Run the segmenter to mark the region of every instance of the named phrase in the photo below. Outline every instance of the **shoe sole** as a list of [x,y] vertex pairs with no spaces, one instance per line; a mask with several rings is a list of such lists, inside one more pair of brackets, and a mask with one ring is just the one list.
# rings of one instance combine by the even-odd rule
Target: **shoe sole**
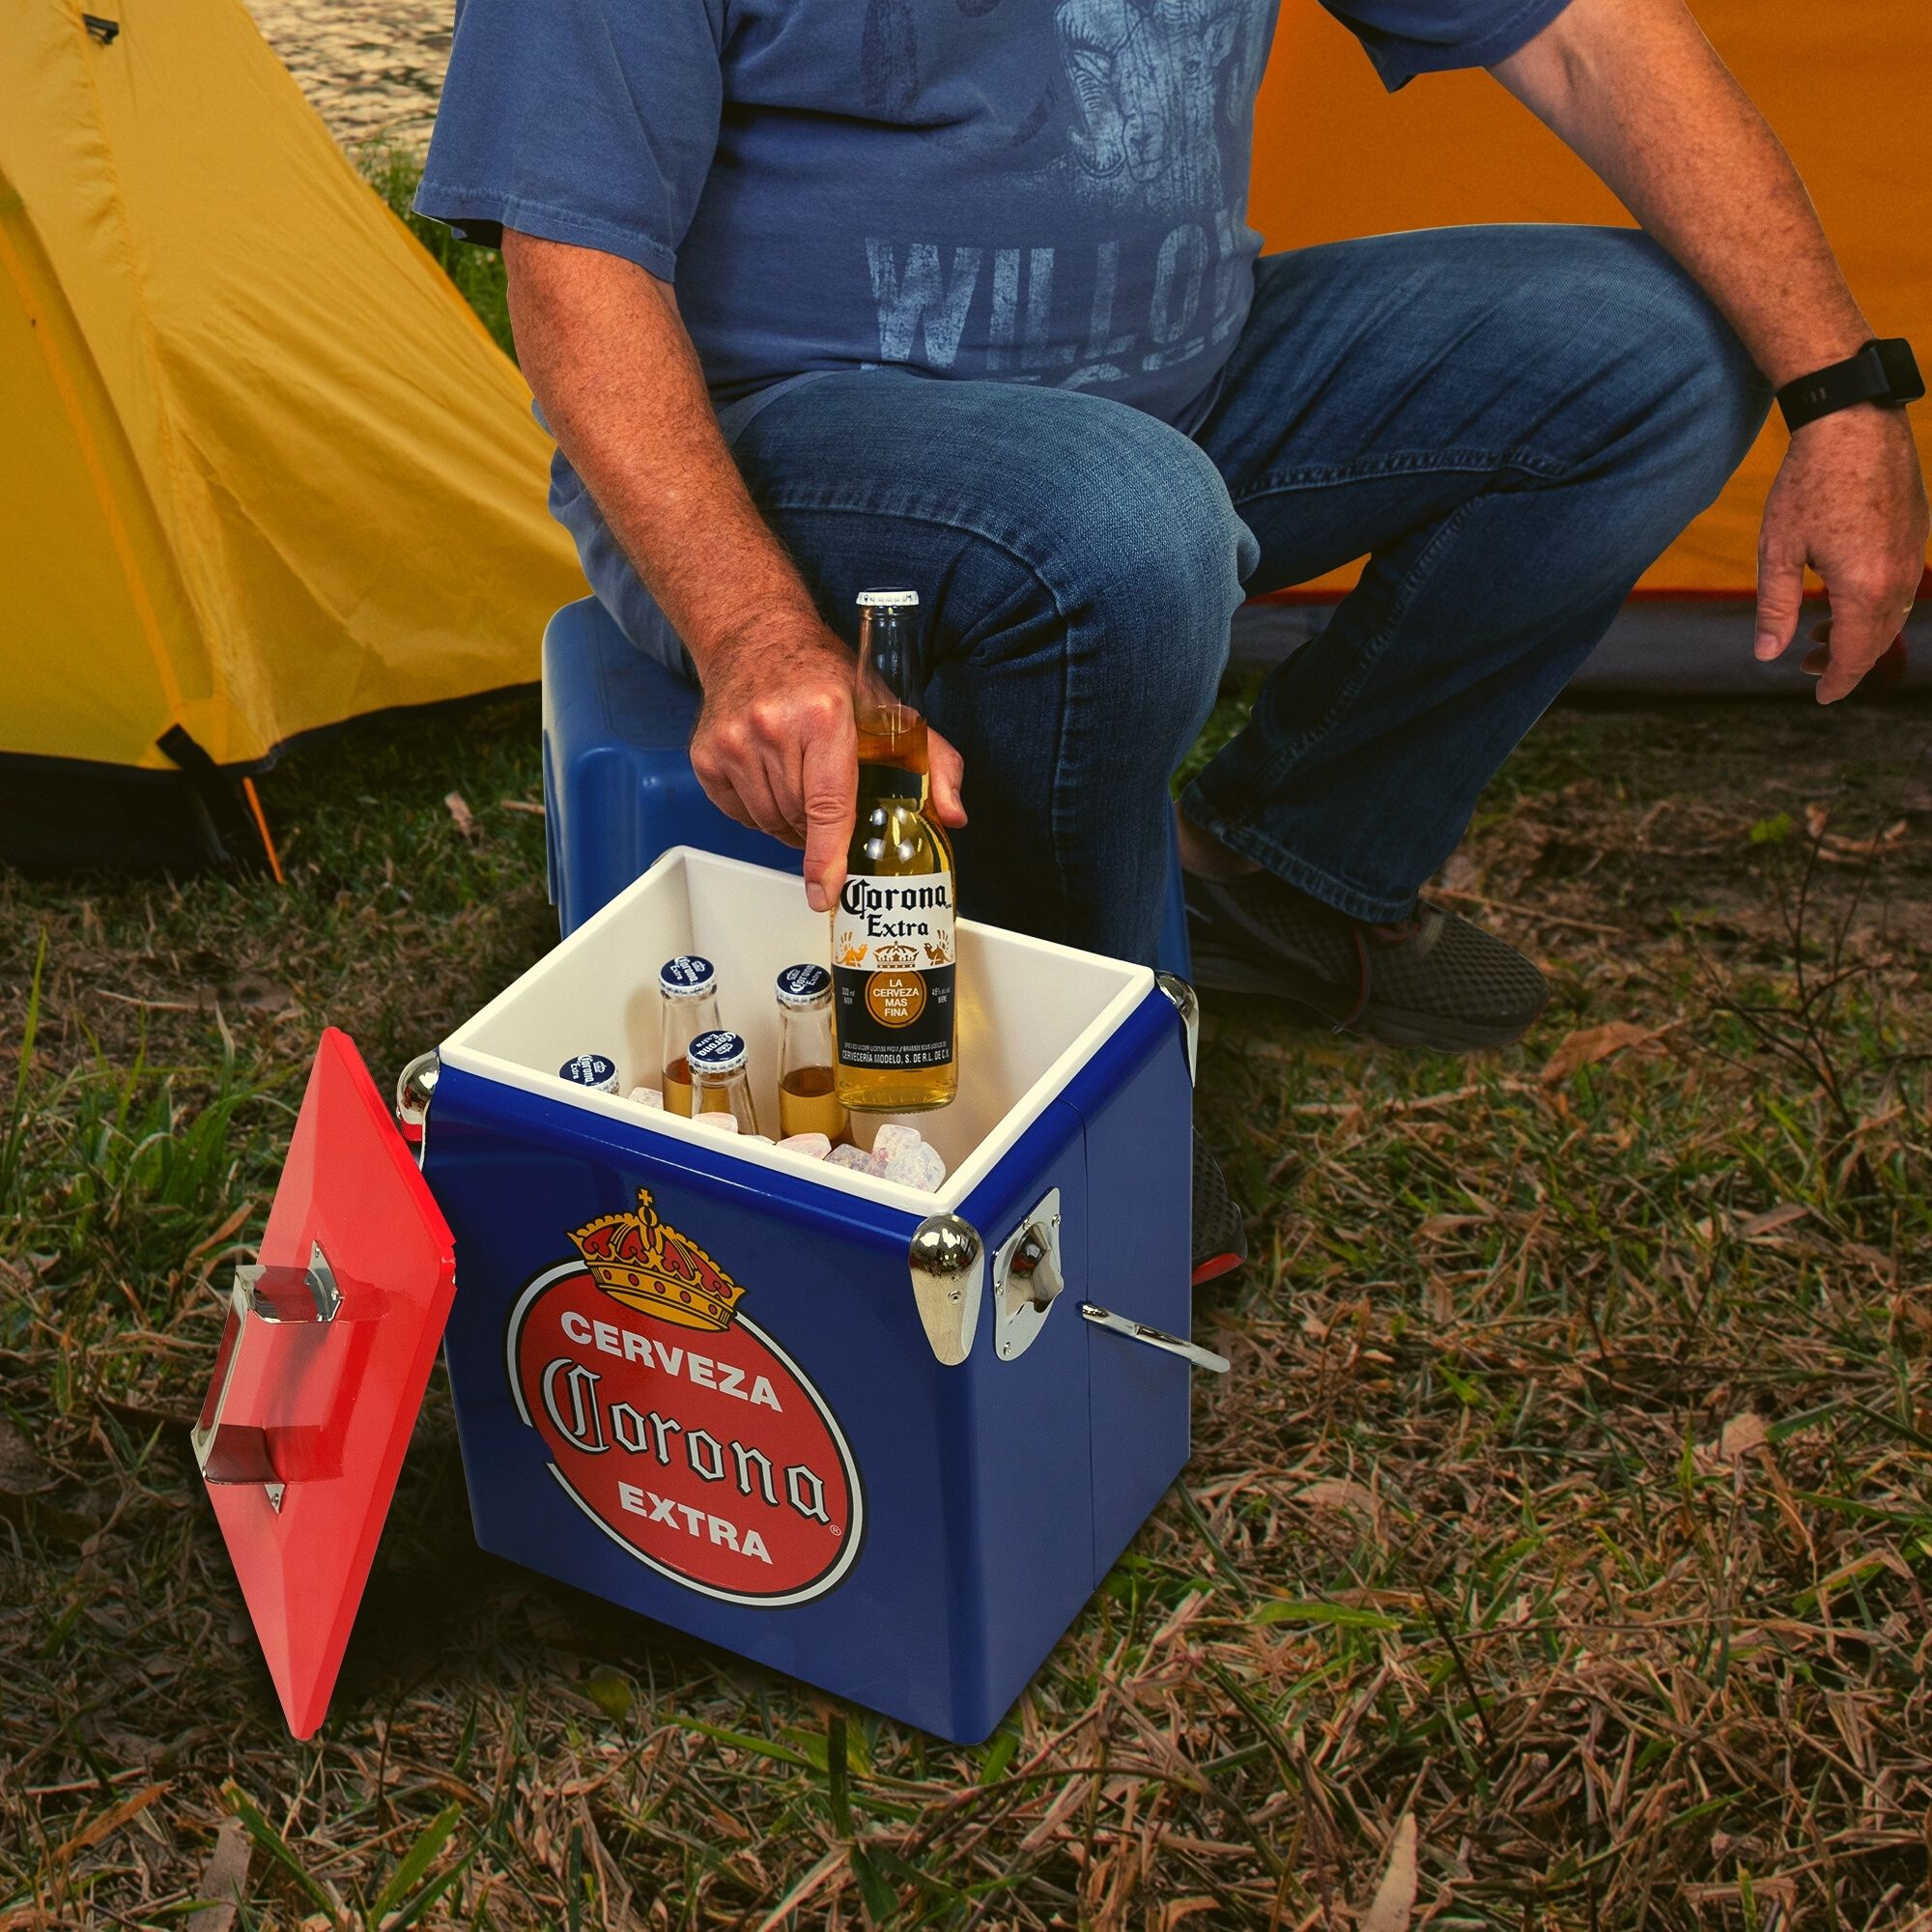
[[1277,998],[1313,1012],[1334,1030],[1364,1035],[1390,1046],[1465,1052],[1499,1048],[1521,1038],[1541,1014],[1542,1007],[1520,1022],[1483,1022],[1417,1012],[1374,1002],[1355,1020],[1344,1022],[1333,1010],[1333,988],[1311,974],[1285,961],[1272,962],[1264,969],[1197,929],[1192,938],[1194,984],[1201,989]]
[[1199,1287],[1227,1275],[1244,1264],[1246,1258],[1242,1253],[1223,1252],[1194,1263],[1191,1274],[1191,1286]]

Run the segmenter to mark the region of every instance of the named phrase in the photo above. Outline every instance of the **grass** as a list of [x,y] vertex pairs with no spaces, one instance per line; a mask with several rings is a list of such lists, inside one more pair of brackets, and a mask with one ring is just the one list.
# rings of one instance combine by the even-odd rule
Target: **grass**
[[[185,1442],[219,1324],[215,1291],[259,1233],[316,1032],[343,1024],[384,1079],[550,944],[537,796],[535,699],[482,703],[434,732],[371,724],[293,758],[265,783],[292,880],[0,880],[0,1926],[994,1927],[1893,1928],[1929,1923],[1932,1218],[1924,1074],[1932,1044],[1932,784],[1924,712],[1750,705],[1555,712],[1495,783],[1444,888],[1548,962],[1557,998],[1522,1046],[1481,1062],[1398,1056],[1298,1028],[1289,1014],[1208,999],[1201,1074],[1204,1122],[1252,1208],[1253,1265],[1197,1297],[1196,1332],[1235,1358],[1231,1378],[1198,1382],[1193,1463],[991,1744],[952,1749],[480,1554],[469,1539],[453,1425],[440,1378],[419,1428],[328,1726],[305,1747],[283,1731]],[[242,1870],[240,1908],[193,1919]]]

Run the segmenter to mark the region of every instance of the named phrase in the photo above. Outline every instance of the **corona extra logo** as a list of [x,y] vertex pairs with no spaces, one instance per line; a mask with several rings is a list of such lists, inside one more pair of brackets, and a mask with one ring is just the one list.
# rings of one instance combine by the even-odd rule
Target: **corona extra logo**
[[888,970],[899,970],[915,966],[920,956],[915,947],[901,943],[894,942],[875,947],[872,959],[877,967]]
[[569,1234],[594,1279],[615,1301],[679,1325],[721,1331],[728,1326],[743,1292],[695,1241],[664,1224],[651,1208],[649,1190],[638,1190],[638,1211],[608,1214]]
[[567,1233],[580,1257],[529,1281],[511,1314],[506,1367],[520,1415],[544,1442],[553,1477],[587,1518],[634,1558],[683,1585],[725,1601],[770,1607],[804,1602],[837,1586],[856,1559],[863,1528],[863,1495],[852,1453],[830,1407],[789,1355],[741,1311],[745,1292],[700,1244],[658,1217],[648,1189],[638,1190],[636,1210],[610,1213]]

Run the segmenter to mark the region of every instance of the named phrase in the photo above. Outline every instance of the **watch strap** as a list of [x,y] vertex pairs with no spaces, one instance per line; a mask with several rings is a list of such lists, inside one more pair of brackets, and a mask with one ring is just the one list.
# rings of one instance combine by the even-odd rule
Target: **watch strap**
[[1887,407],[1901,407],[1925,395],[1925,386],[1908,341],[1901,337],[1868,341],[1852,356],[1797,379],[1776,390],[1776,401],[1791,432],[1823,416],[1867,401]]

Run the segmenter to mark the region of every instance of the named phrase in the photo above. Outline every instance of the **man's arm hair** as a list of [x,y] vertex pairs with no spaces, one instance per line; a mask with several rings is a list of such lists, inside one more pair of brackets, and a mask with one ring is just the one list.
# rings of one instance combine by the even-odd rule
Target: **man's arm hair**
[[1493,71],[1497,78],[1583,158],[1722,310],[1774,387],[1855,353],[1873,333],[1847,286],[1804,184],[1781,144],[1680,0],[1573,0],[1548,27]]
[[781,545],[757,512],[719,430],[700,366],[668,284],[623,258],[505,230],[503,241],[510,313],[523,370],[554,436],[702,675],[722,646],[751,636],[819,627],[811,597]]
[[[819,619],[810,589],[753,501],[717,424],[699,362],[668,286],[627,260],[506,230],[503,237],[510,312],[522,367],[561,447],[697,668],[705,696],[690,748],[693,768],[712,802],[742,822],[805,848],[804,872],[810,903],[827,911],[839,891],[855,810],[856,756],[851,653]],[[948,826],[963,825],[960,755],[935,731],[929,738],[934,810]]]
[[[1573,0],[1545,29],[1492,71],[1588,163],[1721,310],[1774,387],[1851,355],[1875,333],[1851,294],[1803,183],[1784,149],[1679,0]],[[1915,445],[1903,412],[1864,405],[1808,423],[1794,436],[1767,503],[1760,538],[1756,657],[1769,662],[1789,646],[1800,625],[1805,566],[1825,581],[1833,616],[1804,667],[1819,675],[1819,701],[1844,697],[1897,636],[1922,573],[1929,514]]]

